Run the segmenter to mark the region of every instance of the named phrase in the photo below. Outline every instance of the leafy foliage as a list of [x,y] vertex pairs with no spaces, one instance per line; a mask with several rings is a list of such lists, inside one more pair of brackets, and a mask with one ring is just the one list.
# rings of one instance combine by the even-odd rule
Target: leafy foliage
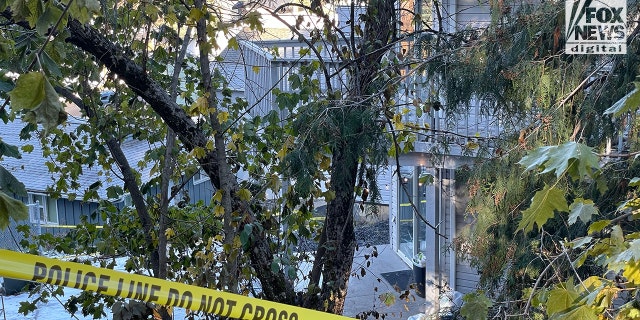
[[539,229],[541,229],[548,219],[553,217],[555,211],[568,211],[569,209],[563,191],[554,187],[546,186],[543,190],[536,192],[531,202],[531,206],[527,210],[523,211],[523,217],[518,227],[526,232],[530,231],[536,223]]

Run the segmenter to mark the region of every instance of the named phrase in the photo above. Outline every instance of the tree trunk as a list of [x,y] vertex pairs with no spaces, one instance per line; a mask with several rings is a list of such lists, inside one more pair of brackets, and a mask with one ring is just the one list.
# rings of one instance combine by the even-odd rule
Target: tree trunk
[[[355,201],[355,190],[359,163],[366,155],[368,138],[380,134],[379,128],[373,123],[377,118],[364,119],[360,116],[368,111],[373,114],[380,113],[370,109],[375,108],[383,109],[377,104],[379,93],[387,88],[378,88],[374,78],[380,73],[382,56],[391,48],[390,44],[395,40],[396,21],[395,0],[369,0],[367,7],[365,30],[361,47],[354,62],[349,69],[348,101],[358,101],[354,106],[339,111],[345,118],[350,117],[351,121],[346,121],[341,133],[340,140],[333,149],[330,189],[335,192],[335,198],[327,203],[327,214],[321,240],[325,242],[318,248],[311,275],[311,284],[317,283],[318,271],[322,269],[322,287],[319,307],[336,314],[342,314],[356,246],[353,219],[353,209]],[[313,305],[313,297],[306,302]],[[361,121],[352,121],[357,118]]]
[[324,259],[324,268],[322,274],[322,284],[321,299],[326,303],[327,311],[337,314],[342,314],[356,245],[353,218],[353,210],[355,199],[354,189],[356,182],[359,154],[355,151],[359,148],[353,146],[358,144],[356,140],[344,143],[339,147],[334,149],[332,160],[331,186],[335,193],[336,197],[328,203],[324,230],[326,238],[324,245],[324,257],[331,257]]

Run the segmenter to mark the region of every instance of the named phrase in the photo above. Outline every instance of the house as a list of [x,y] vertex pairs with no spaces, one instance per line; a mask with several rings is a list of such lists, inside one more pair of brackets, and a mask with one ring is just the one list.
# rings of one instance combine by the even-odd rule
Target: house
[[[63,235],[81,223],[82,219],[100,225],[107,223],[96,211],[100,205],[95,200],[83,201],[83,194],[90,189],[94,190],[99,198],[109,200],[107,189],[112,186],[123,187],[123,182],[114,174],[98,165],[90,167],[84,165],[77,181],[77,188],[70,190],[56,198],[52,197],[48,187],[58,182],[61,176],[50,172],[48,165],[55,165],[53,159],[43,154],[44,149],[35,131],[28,140],[20,140],[20,133],[27,124],[18,119],[5,124],[0,122],[0,139],[5,143],[21,147],[21,159],[4,156],[0,161],[0,165],[6,169],[25,185],[27,196],[14,196],[29,206],[30,217],[28,221],[12,221],[8,230],[0,230],[0,248],[18,250],[22,235],[16,229],[18,225],[25,224],[30,226],[33,234],[44,234]],[[151,181],[150,166],[142,167],[137,166],[152,146],[146,141],[126,139],[121,146],[131,165],[137,168],[144,182]],[[184,185],[183,194],[188,194],[191,205],[202,200],[206,205],[210,202],[214,189],[208,177],[200,172],[196,172],[194,176]],[[71,118],[60,127],[66,132],[79,132],[78,128],[85,124],[84,120]],[[118,208],[131,205],[129,196],[125,195],[119,198],[110,199]]]

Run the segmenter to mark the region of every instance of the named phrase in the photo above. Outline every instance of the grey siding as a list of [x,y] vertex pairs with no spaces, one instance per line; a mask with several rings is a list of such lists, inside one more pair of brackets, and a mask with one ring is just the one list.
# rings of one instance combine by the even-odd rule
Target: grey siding
[[192,178],[185,186],[184,191],[186,191],[189,197],[189,204],[195,204],[202,200],[205,205],[209,205],[212,197],[215,191],[215,189],[209,179],[203,180],[195,184]]
[[456,0],[456,22],[457,30],[462,30],[486,26],[490,21],[490,9],[488,1],[484,0]]
[[[456,290],[462,293],[467,293],[475,290],[480,277],[476,269],[471,267],[466,259],[457,258],[456,272]],[[461,234],[464,229],[469,227],[472,223],[472,219],[471,219],[465,215],[466,207],[468,200],[468,195],[466,186],[457,185],[455,189],[455,204],[456,208],[455,212],[456,218],[456,233]]]

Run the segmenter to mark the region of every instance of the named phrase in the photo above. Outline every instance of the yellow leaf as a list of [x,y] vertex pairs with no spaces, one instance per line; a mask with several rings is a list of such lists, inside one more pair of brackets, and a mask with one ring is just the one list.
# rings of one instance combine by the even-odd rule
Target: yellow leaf
[[210,151],[214,150],[215,148],[214,141],[212,140],[208,140],[206,144],[206,149]]
[[258,66],[254,66],[253,65],[252,70],[255,74],[259,74],[260,71],[260,67]]
[[222,201],[222,194],[223,196],[222,190],[217,190],[213,197],[213,200],[219,203]]
[[287,147],[282,147],[278,152],[276,156],[277,156],[279,160],[283,160],[286,155],[288,152]]
[[229,117],[229,113],[227,112],[222,111],[217,114],[217,118],[220,123],[223,123],[227,121]]
[[202,148],[198,147],[194,147],[194,148],[191,153],[192,153],[193,156],[197,158],[203,158],[206,154],[205,150]]
[[193,103],[189,109],[190,114],[193,115],[208,115],[209,113],[208,96],[208,94],[204,94],[206,95],[200,97]]
[[403,122],[402,121],[402,115],[400,114],[395,114],[392,122],[396,130],[404,130],[405,127]]
[[248,189],[242,188],[239,190],[238,191],[238,195],[239,199],[245,201],[249,201],[251,198],[251,193]]
[[167,239],[168,240],[175,235],[175,231],[171,228],[167,228],[165,231],[165,235]]
[[219,217],[225,216],[224,215],[225,211],[223,206],[219,205],[214,208],[214,216]]

